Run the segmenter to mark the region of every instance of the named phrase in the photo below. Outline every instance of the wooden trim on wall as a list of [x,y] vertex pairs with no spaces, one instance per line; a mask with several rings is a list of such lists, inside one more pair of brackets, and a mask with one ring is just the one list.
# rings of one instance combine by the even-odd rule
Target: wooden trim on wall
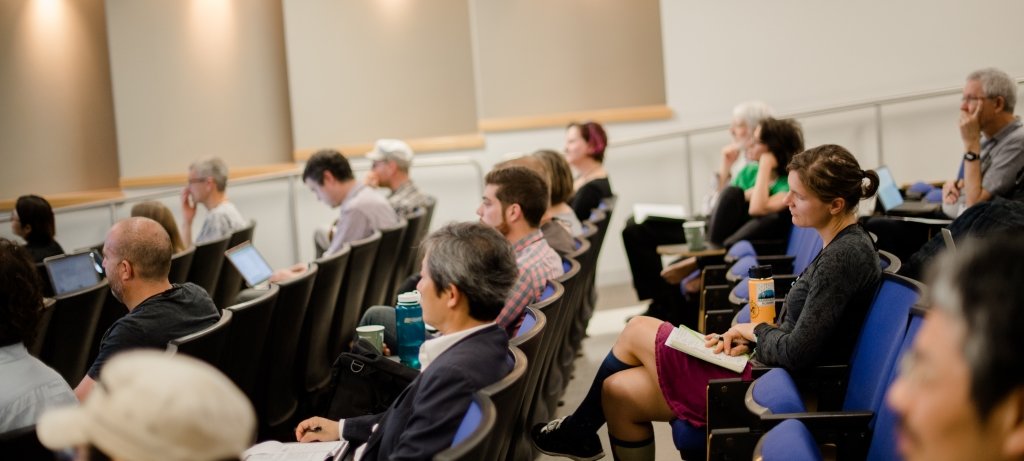
[[[119,189],[115,188],[105,188],[85,191],[53,194],[44,194],[43,197],[50,203],[53,208],[58,208],[86,203],[120,198],[124,196],[123,192]],[[0,199],[0,211],[9,211],[14,208],[17,198],[10,199]]]
[[[471,133],[469,134],[408,139],[406,141],[415,153],[419,153],[479,149],[485,147],[485,140],[482,133]],[[329,147],[339,150],[348,158],[362,157],[373,148],[374,142],[353,144]],[[293,154],[295,161],[305,161],[319,149],[298,149]]]
[[562,127],[573,121],[579,121],[594,120],[604,124],[612,122],[633,122],[670,119],[674,116],[670,107],[663,105],[654,105],[650,106],[641,106],[550,114],[530,116],[508,117],[482,119],[477,123],[482,132],[497,132]]
[[[187,172],[149,176],[125,178],[120,179],[119,183],[122,188],[136,188],[157,187],[175,185],[184,185],[188,178]],[[282,164],[275,164],[229,168],[229,179],[238,179],[270,174],[274,174],[296,170],[297,166],[292,163],[286,163]]]

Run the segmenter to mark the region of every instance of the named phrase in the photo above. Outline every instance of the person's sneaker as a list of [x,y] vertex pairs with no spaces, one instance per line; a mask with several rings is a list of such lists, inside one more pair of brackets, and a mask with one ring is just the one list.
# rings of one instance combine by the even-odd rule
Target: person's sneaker
[[604,454],[599,437],[595,434],[570,434],[567,428],[560,427],[567,417],[562,417],[546,424],[538,423],[531,429],[531,441],[536,448],[543,453],[552,456],[559,456],[568,458],[578,461],[593,461],[603,458]]

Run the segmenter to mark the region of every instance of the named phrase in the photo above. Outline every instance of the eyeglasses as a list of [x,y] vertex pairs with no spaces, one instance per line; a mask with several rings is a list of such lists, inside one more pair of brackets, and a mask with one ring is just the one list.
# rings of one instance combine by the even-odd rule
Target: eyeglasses
[[992,97],[986,96],[964,96],[961,98],[961,102],[964,103],[979,101],[986,99],[993,99]]
[[202,183],[206,182],[208,178],[192,178],[188,179],[188,184],[193,184]]

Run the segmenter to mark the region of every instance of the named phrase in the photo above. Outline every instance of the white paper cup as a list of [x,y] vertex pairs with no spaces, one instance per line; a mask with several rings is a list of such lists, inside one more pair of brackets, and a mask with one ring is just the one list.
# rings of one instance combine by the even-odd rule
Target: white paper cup
[[384,338],[384,333],[385,327],[380,325],[367,325],[363,326],[357,327],[356,331],[359,338],[363,338],[371,342],[378,351],[378,352],[383,353]]

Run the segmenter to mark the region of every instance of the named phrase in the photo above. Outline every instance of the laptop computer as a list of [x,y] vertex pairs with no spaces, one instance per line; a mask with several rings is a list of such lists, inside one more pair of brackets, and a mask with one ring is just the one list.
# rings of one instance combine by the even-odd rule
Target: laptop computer
[[948,228],[942,228],[941,231],[947,250],[951,252],[956,250],[956,246],[951,232]]
[[930,215],[936,213],[940,208],[940,204],[933,203],[922,201],[905,201],[888,167],[884,166],[880,166],[875,171],[879,176],[878,199],[882,206],[886,214],[909,216],[915,216]]
[[252,288],[265,288],[269,287],[269,280],[273,272],[273,270],[256,248],[252,245],[251,241],[246,241],[224,252],[227,258],[239,272],[247,285]]
[[52,256],[44,259],[43,263],[47,271],[55,296],[60,296],[76,292],[96,285],[100,280],[99,273],[96,269],[94,258],[91,249],[79,252],[65,255]]

